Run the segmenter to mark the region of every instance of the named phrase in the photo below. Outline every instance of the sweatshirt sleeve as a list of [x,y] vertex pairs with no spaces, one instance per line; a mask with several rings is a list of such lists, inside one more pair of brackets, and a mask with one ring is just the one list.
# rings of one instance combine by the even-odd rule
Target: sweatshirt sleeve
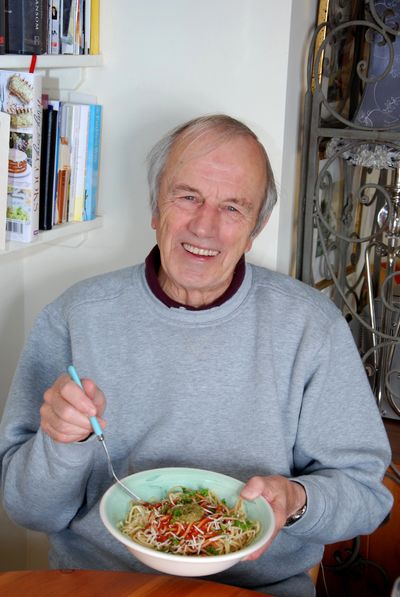
[[45,391],[67,367],[71,360],[71,354],[68,329],[59,313],[48,307],[37,318],[20,358],[11,387],[0,428],[0,458],[1,484],[4,507],[10,518],[20,525],[46,533],[58,531],[68,525],[82,505],[85,498],[87,479],[91,472],[93,451],[96,442],[89,441],[81,443],[63,444],[55,442],[40,429],[40,409]]
[[304,517],[283,532],[309,537],[311,541],[327,544],[373,532],[382,522],[391,509],[393,501],[392,495],[382,482],[386,469],[390,462],[391,450],[382,420],[347,322],[340,316],[335,321],[315,356],[316,365],[305,388],[294,452],[295,479],[303,484],[307,492],[308,506]]

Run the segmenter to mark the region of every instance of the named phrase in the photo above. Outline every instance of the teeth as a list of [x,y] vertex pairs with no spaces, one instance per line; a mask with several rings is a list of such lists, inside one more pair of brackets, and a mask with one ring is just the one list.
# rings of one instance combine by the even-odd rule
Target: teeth
[[218,255],[219,251],[208,249],[204,249],[196,247],[195,246],[184,243],[183,246],[185,250],[194,254],[202,256],[214,256]]

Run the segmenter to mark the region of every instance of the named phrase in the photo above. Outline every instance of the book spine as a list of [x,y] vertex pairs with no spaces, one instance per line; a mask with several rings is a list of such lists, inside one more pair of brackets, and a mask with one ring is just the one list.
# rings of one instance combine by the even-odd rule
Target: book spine
[[47,54],[51,54],[51,32],[52,26],[51,19],[52,21],[51,10],[52,0],[48,0],[48,28],[47,47]]
[[58,113],[50,107],[43,111],[41,162],[40,189],[39,230],[51,230],[53,223],[53,193],[54,171],[55,150],[56,140],[56,128]]
[[5,12],[5,25],[6,53],[19,54],[42,54],[46,53],[48,44],[48,0],[8,0]]
[[84,0],[79,0],[79,25],[78,50],[77,54],[84,54]]
[[48,150],[49,140],[48,136],[49,126],[49,111],[46,107],[42,112],[42,122],[41,137],[42,141],[41,146],[41,154],[40,177],[39,185],[40,190],[39,199],[39,230],[45,230],[46,228],[47,215],[46,217],[47,207],[46,203],[47,201],[48,171]]
[[91,211],[93,189],[92,181],[93,177],[94,155],[95,134],[96,118],[96,105],[90,105],[89,124],[88,135],[87,154],[85,178],[85,191],[84,204],[83,219],[86,220],[93,219],[90,217],[92,209]]
[[102,118],[102,105],[93,105],[93,131],[91,137],[92,148],[87,152],[91,154],[90,162],[88,157],[89,170],[87,174],[87,178],[85,188],[85,197],[84,220],[91,220],[96,218],[98,195],[99,167],[100,161],[101,138]]
[[33,80],[34,90],[34,95],[33,118],[34,122],[32,144],[32,217],[31,240],[35,238],[39,231],[39,213],[40,191],[40,170],[41,148],[41,135],[42,113],[42,105],[41,101],[42,91],[42,82],[40,76],[34,76]]
[[59,135],[58,162],[57,189],[57,204],[58,224],[66,223],[68,214],[68,204],[70,180],[71,168],[71,142],[70,138],[72,123],[72,105],[62,102],[60,104]]
[[56,140],[58,129],[57,123],[58,121],[58,112],[51,109],[50,111],[49,126],[49,138],[50,144],[49,161],[48,159],[49,166],[48,181],[47,200],[48,208],[46,226],[47,224],[47,229],[51,229],[54,221],[54,190],[55,172],[56,150]]
[[[41,20],[39,27],[39,33],[40,41],[39,43],[40,51],[36,52],[39,54],[47,53],[48,49],[49,29],[49,13],[50,9],[48,0],[33,0],[38,3],[38,16]],[[35,25],[36,28],[36,22]]]
[[0,0],[0,55],[5,54],[6,50],[6,27],[5,18],[6,4],[6,0]]
[[8,174],[9,141],[10,139],[10,115],[6,113],[0,112],[0,249],[5,250],[6,232],[7,202]]
[[92,0],[85,0],[84,9],[85,16],[84,23],[84,54],[90,54],[90,48],[91,26],[91,8]]
[[57,215],[56,224],[61,224],[67,221],[68,194],[70,174],[70,166],[68,165],[69,157],[69,149],[64,137],[60,137],[58,161],[59,163],[57,178],[57,189],[56,193],[57,209],[56,211]]
[[71,128],[68,136],[69,136],[71,147],[71,166],[70,185],[68,199],[68,221],[73,221],[74,215],[74,200],[76,192],[77,170],[77,143],[79,135],[80,104],[71,104],[72,110]]
[[22,0],[15,0],[11,4],[10,0],[6,0],[5,9],[5,31],[6,53],[15,53],[17,54],[22,53],[21,47],[22,43],[22,34],[24,22],[23,13]]
[[60,105],[60,101],[56,100],[50,100],[49,105],[57,115],[55,122],[55,144],[54,155],[53,178],[52,198],[53,210],[53,219],[52,221],[53,225],[58,224],[57,199],[58,169],[59,157],[60,129],[60,118],[61,114]]
[[90,42],[90,54],[99,54],[100,52],[99,34],[100,18],[100,0],[91,0],[91,9]]
[[49,53],[54,54],[60,54],[60,0],[50,0],[49,15],[49,32],[50,48]]
[[60,32],[61,54],[73,54],[74,50],[74,41],[75,37],[74,20],[75,6],[76,0],[61,0],[60,13],[61,17],[60,28]]
[[78,56],[80,53],[81,26],[81,5],[80,0],[75,0],[74,13],[74,44],[73,53]]
[[75,164],[76,170],[75,177],[75,187],[74,202],[73,221],[82,221],[84,216],[85,179],[86,162],[87,154],[88,129],[89,123],[90,105],[81,105],[79,111],[79,128],[76,149],[76,157]]

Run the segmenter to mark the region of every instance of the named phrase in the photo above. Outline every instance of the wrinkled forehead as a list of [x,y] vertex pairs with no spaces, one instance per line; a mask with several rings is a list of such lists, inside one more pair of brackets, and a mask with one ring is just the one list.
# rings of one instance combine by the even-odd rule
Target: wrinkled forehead
[[206,156],[218,148],[231,142],[233,152],[240,145],[242,152],[253,155],[258,163],[266,174],[266,166],[263,151],[258,141],[249,134],[228,131],[221,128],[203,131],[192,131],[187,133],[183,132],[175,141],[171,147],[169,155],[164,170],[163,175],[168,174],[170,177],[172,173],[180,170],[180,168],[192,160]]
[[215,129],[183,131],[175,140],[171,148],[169,157],[178,161],[204,155],[230,140],[236,136],[232,132],[219,128],[213,128]]

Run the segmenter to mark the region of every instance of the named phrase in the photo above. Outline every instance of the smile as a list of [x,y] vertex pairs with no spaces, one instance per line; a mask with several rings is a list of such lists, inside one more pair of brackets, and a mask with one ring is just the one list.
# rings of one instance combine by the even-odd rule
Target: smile
[[183,243],[183,248],[187,251],[193,254],[201,256],[208,256],[210,257],[215,256],[219,254],[219,251],[209,249],[205,249],[197,247],[194,246],[186,243]]

